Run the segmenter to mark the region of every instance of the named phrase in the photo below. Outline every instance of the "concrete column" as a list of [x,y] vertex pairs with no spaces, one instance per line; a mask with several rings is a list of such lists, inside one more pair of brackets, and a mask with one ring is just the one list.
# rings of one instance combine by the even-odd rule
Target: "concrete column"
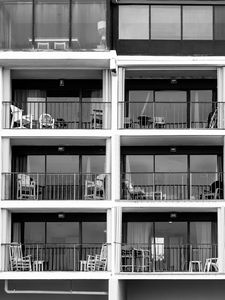
[[224,207],[220,207],[219,209],[218,207],[217,215],[218,241],[218,259],[219,271],[220,273],[224,273],[225,271],[225,209]]
[[125,283],[124,281],[116,279],[117,278],[111,278],[109,281],[109,285],[108,289],[109,291],[109,295],[108,299],[111,300],[126,300],[126,296]]
[[11,93],[11,74],[10,69],[4,69],[3,72],[3,101],[5,102],[2,108],[3,110],[3,116],[2,120],[3,120],[2,124],[3,128],[10,128],[10,111]]
[[111,86],[110,75],[110,71],[108,70],[103,70],[102,84],[103,98],[103,102],[107,102],[104,104],[103,111],[103,128],[106,129],[110,129],[111,125],[111,103],[110,105],[111,99]]
[[111,148],[111,164],[112,168],[111,173],[111,193],[112,201],[119,200],[120,198],[120,136],[114,134],[111,139],[112,143]]
[[115,210],[115,273],[119,273],[120,272],[121,260],[121,251],[122,233],[122,208],[120,207],[116,207]]
[[107,173],[106,182],[105,181],[106,194],[106,198],[107,200],[111,200],[111,190],[110,192],[111,184],[111,138],[107,138],[106,141],[106,149],[105,166],[105,173]]
[[111,113],[112,119],[112,130],[116,130],[118,126],[118,113],[117,115],[118,109],[118,102],[117,104],[118,98],[118,74],[116,73],[111,72],[111,91],[112,109],[112,115]]
[[112,249],[113,247],[113,242],[112,225],[112,209],[107,209],[107,234],[106,241],[108,245],[108,264],[107,269],[111,271],[112,269],[112,265],[114,265],[114,256],[112,255],[113,251]]
[[0,224],[1,229],[0,232],[0,245],[1,243],[0,252],[0,270],[5,270],[7,269],[8,261],[8,249],[6,245],[3,245],[11,242],[11,214],[8,210],[4,209],[1,209],[0,218],[1,223]]
[[125,68],[120,68],[122,67],[118,68],[118,101],[120,102],[118,105],[118,119],[119,117],[118,124],[118,128],[124,128],[124,105],[125,91]]
[[225,123],[224,119],[225,111],[224,104],[225,106],[225,74],[225,69],[224,67],[221,67],[217,68],[217,91],[218,111],[218,115],[217,124],[218,128],[225,128]]
[[1,195],[2,199],[9,199],[10,201],[11,195],[10,197],[11,191],[10,185],[11,180],[11,176],[8,175],[10,174],[6,174],[11,172],[11,148],[10,139],[8,138],[2,138],[1,141],[2,152],[1,159],[1,186],[2,190],[1,191]]

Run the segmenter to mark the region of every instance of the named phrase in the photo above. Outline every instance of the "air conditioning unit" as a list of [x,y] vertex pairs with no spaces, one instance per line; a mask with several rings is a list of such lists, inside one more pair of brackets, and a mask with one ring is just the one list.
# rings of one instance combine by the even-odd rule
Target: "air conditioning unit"
[[54,49],[57,50],[65,50],[66,48],[66,42],[54,42]]

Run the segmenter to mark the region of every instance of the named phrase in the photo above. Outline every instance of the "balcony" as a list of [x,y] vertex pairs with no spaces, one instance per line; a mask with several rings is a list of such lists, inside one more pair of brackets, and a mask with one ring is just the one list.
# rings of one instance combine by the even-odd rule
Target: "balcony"
[[89,173],[77,174],[64,174],[42,173],[19,173],[16,172],[12,173],[2,173],[3,200],[34,200],[32,201],[39,200],[110,200],[110,174],[106,173],[98,174]]
[[18,0],[14,1],[2,0],[0,3],[0,13],[1,17],[0,26],[0,49],[9,50],[32,50],[36,49],[40,51],[66,51],[68,50],[73,51],[87,50],[103,51],[108,49],[108,29],[106,23],[106,9],[107,4],[106,0],[90,1],[70,0],[60,1],[47,1],[40,0],[36,1],[26,0]]
[[32,101],[16,104],[9,102],[3,102],[3,128],[8,129],[19,129],[23,128],[36,129],[109,129],[111,125],[111,102],[93,101],[82,102],[82,103],[74,101],[53,101],[46,101],[43,99],[39,101]]
[[217,245],[215,244],[202,244],[170,245],[166,245],[162,243],[154,243],[150,244],[121,244],[121,272],[151,272],[149,273],[156,272],[218,272]]
[[183,102],[149,102],[133,101],[131,102],[119,102],[118,106],[119,114],[119,129],[190,129],[221,129],[225,128],[225,124],[223,116],[224,108],[224,103],[220,102],[189,102],[191,103]]
[[164,172],[160,173],[158,172],[154,173],[140,172],[129,172],[122,174],[121,199],[126,200],[149,200],[168,201],[172,200],[176,201],[185,200],[201,200],[206,201],[210,200],[212,201],[224,199],[223,186],[223,173],[192,173],[172,172],[168,173]]
[[57,272],[62,271],[111,271],[108,262],[108,257],[110,253],[111,244],[56,244],[52,243],[38,244],[29,244],[11,243],[9,244],[2,244],[2,249],[3,257],[5,257],[3,267],[1,271],[5,272],[10,271],[48,271],[46,272],[55,271]]

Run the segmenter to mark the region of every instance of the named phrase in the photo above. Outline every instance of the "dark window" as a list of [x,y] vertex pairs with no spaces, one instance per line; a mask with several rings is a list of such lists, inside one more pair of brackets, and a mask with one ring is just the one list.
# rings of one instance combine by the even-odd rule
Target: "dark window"
[[215,39],[218,40],[225,40],[225,6],[215,6]]

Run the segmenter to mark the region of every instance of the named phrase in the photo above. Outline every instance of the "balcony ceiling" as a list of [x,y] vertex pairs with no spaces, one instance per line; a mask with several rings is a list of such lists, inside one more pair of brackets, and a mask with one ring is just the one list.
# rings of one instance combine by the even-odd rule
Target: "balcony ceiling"
[[26,69],[19,69],[15,70],[12,70],[11,75],[13,80],[14,79],[43,79],[74,79],[101,79],[102,77],[102,71],[100,70],[82,70],[72,69],[68,70],[62,69],[40,69],[36,70]]
[[19,138],[21,139],[16,138],[12,138],[11,141],[11,145],[14,146],[65,146],[105,146],[106,140],[105,138],[71,138],[67,137],[63,138],[48,138],[50,137],[44,138],[34,138],[28,137],[26,138]]
[[211,136],[213,135],[203,136],[199,135],[195,136],[188,136],[182,135],[182,131],[180,131],[181,135],[169,135],[165,133],[165,132],[169,132],[168,131],[164,131],[164,133],[159,136],[142,136],[136,135],[136,137],[134,132],[132,136],[122,136],[121,139],[121,145],[124,146],[183,146],[187,145],[204,146],[219,146],[223,145],[223,137],[221,136]]
[[206,70],[202,69],[197,70],[191,69],[193,70],[187,69],[167,69],[157,68],[159,69],[144,70],[146,69],[140,70],[127,70],[126,73],[126,79],[216,79],[217,75],[216,70],[212,69],[210,70]]

